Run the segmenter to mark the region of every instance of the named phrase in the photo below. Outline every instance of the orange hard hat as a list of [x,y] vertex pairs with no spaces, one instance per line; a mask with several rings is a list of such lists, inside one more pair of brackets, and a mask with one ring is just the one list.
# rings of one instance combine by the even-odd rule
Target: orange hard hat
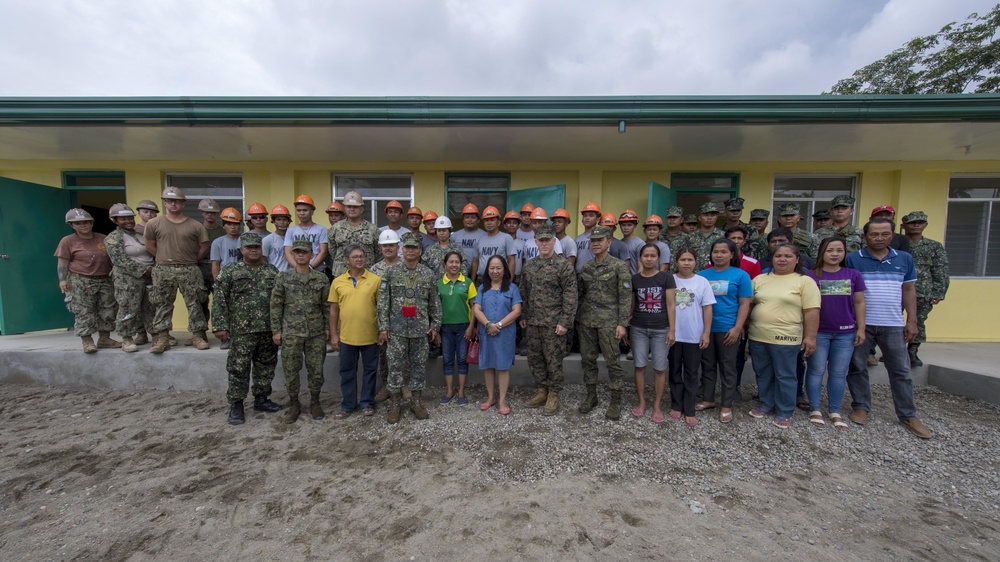
[[327,213],[336,212],[345,213],[345,208],[341,203],[337,201],[332,201],[328,206],[326,210]]
[[241,216],[239,212],[234,208],[230,207],[225,209],[221,212],[220,217],[223,222],[237,223],[241,223]]
[[462,213],[463,215],[467,214],[471,214],[480,215],[479,209],[474,203],[469,203],[464,206]]
[[254,202],[247,210],[247,215],[267,215],[268,213],[266,208],[259,202]]
[[493,206],[487,206],[484,210],[482,214],[482,219],[493,218],[499,218],[500,214],[499,210]]
[[385,205],[384,210],[387,211],[390,209],[397,209],[401,212],[404,210],[400,202],[396,200],[391,200]]
[[413,206],[407,211],[406,215],[408,216],[412,215],[421,216],[423,215],[422,211],[417,207]]
[[284,206],[279,204],[280,205],[276,205],[272,208],[270,213],[273,219],[274,216],[286,216],[290,218],[291,214],[289,211],[289,209]]
[[663,227],[663,221],[658,215],[654,214],[649,216],[646,220],[643,225],[644,227],[651,226],[657,226],[661,228]]
[[530,203],[525,203],[521,208],[520,213],[530,213],[534,211],[535,207]]
[[619,223],[624,222],[633,222],[638,223],[638,215],[632,209],[627,209],[619,216],[618,221]]
[[553,214],[551,218],[553,219],[558,218],[565,218],[568,222],[571,218],[567,210],[563,208],[558,208]]
[[517,211],[512,210],[507,212],[504,216],[504,221],[511,220],[516,220],[520,222],[521,218]]
[[438,217],[438,215],[433,211],[427,211],[423,216],[423,222],[431,221],[435,221]]
[[531,216],[531,220],[548,220],[548,217],[544,208],[536,207],[532,212]]
[[581,210],[581,214],[587,212],[595,212],[599,214],[602,212],[599,205],[592,201],[589,201]]
[[316,208],[314,201],[310,196],[304,194],[297,197],[294,202],[295,205],[300,204],[306,204],[310,206],[314,209]]
[[617,224],[617,220],[613,213],[608,212],[601,216],[600,225],[609,226],[613,226]]

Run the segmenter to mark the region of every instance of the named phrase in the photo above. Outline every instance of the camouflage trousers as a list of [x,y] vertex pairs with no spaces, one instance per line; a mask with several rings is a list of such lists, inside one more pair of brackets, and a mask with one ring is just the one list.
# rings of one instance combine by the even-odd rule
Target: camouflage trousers
[[932,304],[930,299],[921,298],[917,298],[917,320],[918,332],[917,336],[912,343],[917,344],[921,344],[926,342],[926,334],[925,323],[934,305]]
[[555,335],[555,326],[536,326],[528,325],[526,329],[527,361],[537,386],[557,393],[562,390],[564,378],[563,361],[566,354],[567,337]]
[[585,383],[589,385],[598,384],[598,368],[597,359],[599,353],[603,355],[606,363],[609,378],[608,389],[614,391],[620,391],[623,387],[623,380],[624,370],[620,362],[619,340],[614,337],[615,327],[603,327],[597,328],[578,325],[581,359]]
[[300,385],[300,372],[304,361],[307,373],[307,382],[310,393],[320,392],[324,382],[324,365],[326,357],[326,343],[324,333],[312,336],[289,336],[283,335],[281,349],[281,358],[286,389],[290,396],[295,396],[299,393]]
[[202,306],[207,327],[210,316],[210,305],[208,295],[212,294],[214,283],[212,276],[212,270],[210,261],[206,263],[200,262],[197,266],[201,273],[206,296]]
[[115,326],[115,330],[122,336],[133,336],[146,331],[153,332],[153,322],[155,311],[149,299],[147,279],[143,278],[136,278],[130,275],[113,273],[115,299],[118,304],[118,313]]
[[152,328],[154,333],[171,330],[174,304],[178,289],[184,300],[188,313],[188,331],[194,332],[207,330],[208,326],[203,306],[207,303],[207,297],[201,273],[196,265],[188,266],[154,266],[152,274],[152,289],[149,294],[150,300],[156,311],[154,316]]
[[114,291],[110,277],[88,277],[71,273],[69,275],[70,289],[69,293],[70,301],[66,303],[69,311],[74,314],[74,331],[77,336],[85,337],[101,331],[110,332],[114,330],[117,307]]
[[426,365],[429,349],[428,338],[424,335],[411,338],[390,334],[386,352],[388,363],[388,388],[393,392],[400,391],[404,383],[404,377],[409,377],[409,390],[414,391],[422,391],[425,386]]
[[227,360],[228,383],[227,398],[228,403],[242,402],[246,397],[250,386],[252,368],[252,391],[254,396],[269,396],[272,390],[271,386],[277,365],[278,346],[273,344],[271,332],[256,332],[256,333],[232,335]]

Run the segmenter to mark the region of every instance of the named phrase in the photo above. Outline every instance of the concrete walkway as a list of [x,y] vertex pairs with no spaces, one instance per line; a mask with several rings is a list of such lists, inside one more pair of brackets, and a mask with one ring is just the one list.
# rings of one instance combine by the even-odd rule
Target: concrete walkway
[[[79,338],[67,331],[51,331],[0,337],[0,382],[32,382],[60,386],[78,386],[115,389],[160,389],[224,391],[227,385],[226,363],[227,351],[219,349],[219,342],[210,336],[211,350],[200,351],[182,344],[190,338],[190,333],[173,332],[181,344],[161,355],[149,354],[149,345],[142,346],[136,354],[111,349],[88,355],[82,352]],[[912,369],[911,374],[916,385],[931,385],[949,393],[1000,404],[1000,343],[931,343],[921,346],[920,357],[926,365]],[[332,353],[326,358],[324,391],[339,392],[338,354]],[[519,356],[511,372],[511,385],[532,386],[533,381],[525,358]],[[583,384],[579,354],[571,354],[565,361],[566,384]],[[441,358],[428,361],[428,386],[444,386]],[[884,366],[870,367],[871,382],[886,385],[888,381]],[[471,367],[468,385],[482,385],[484,380],[476,368]],[[748,384],[755,383],[752,364],[748,362],[743,381]],[[632,380],[632,361],[623,361],[627,383]],[[273,388],[283,390],[280,362]],[[647,385],[652,383],[652,369],[647,373]],[[607,380],[602,361],[600,378]]]

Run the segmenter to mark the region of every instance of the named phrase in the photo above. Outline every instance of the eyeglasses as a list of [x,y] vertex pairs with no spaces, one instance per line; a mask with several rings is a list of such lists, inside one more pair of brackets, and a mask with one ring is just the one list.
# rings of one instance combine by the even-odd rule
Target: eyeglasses
[[176,199],[162,199],[162,201],[166,204],[180,204],[184,203],[184,200]]

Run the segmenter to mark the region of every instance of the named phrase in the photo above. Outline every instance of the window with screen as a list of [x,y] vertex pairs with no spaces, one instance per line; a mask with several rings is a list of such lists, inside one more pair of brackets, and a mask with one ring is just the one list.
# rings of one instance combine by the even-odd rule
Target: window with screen
[[771,217],[772,226],[776,224],[778,206],[785,203],[795,203],[799,205],[802,218],[799,227],[809,232],[813,232],[813,222],[812,215],[818,211],[831,209],[831,202],[834,197],[841,195],[855,196],[857,181],[857,174],[841,175],[779,175],[775,176]]
[[[335,174],[333,178],[333,196],[335,200],[341,201],[345,194],[352,191],[358,192],[364,200],[364,211],[362,216],[367,220],[380,227],[388,224],[384,211],[385,204],[395,199],[402,205],[404,212],[412,206],[413,196],[413,182],[411,174],[359,174]],[[405,215],[402,222],[405,227]]]
[[212,198],[219,206],[220,210],[230,207],[237,209],[242,217],[244,213],[243,182],[242,174],[234,173],[167,173],[165,177],[164,187],[171,186],[181,188],[184,192],[186,199],[184,214],[200,222],[203,218],[197,204],[204,198]]
[[977,176],[973,177],[953,177],[950,183],[944,244],[947,248],[950,275],[973,277],[1000,277],[1000,196],[1000,177]]

